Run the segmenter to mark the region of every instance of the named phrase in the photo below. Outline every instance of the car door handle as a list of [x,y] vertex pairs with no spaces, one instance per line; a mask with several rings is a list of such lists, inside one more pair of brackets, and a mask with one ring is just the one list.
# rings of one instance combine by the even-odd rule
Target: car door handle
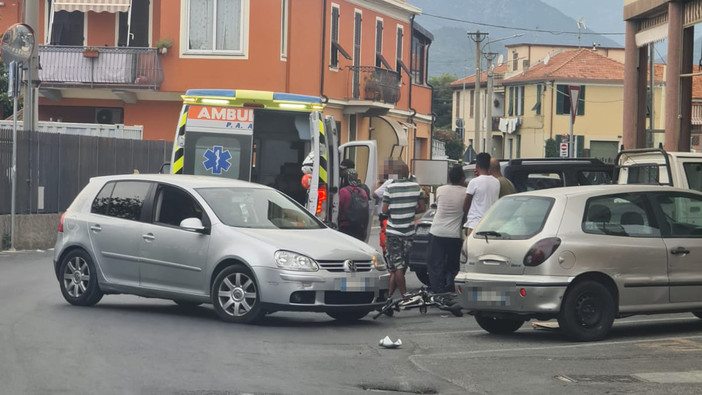
[[90,228],[92,231],[97,232],[101,231],[101,226],[98,224],[94,224],[96,225],[91,225]]
[[155,236],[151,233],[146,234],[142,235],[143,239],[148,242],[155,240]]
[[671,250],[670,253],[674,255],[686,255],[690,253],[691,252],[683,247],[678,247],[678,248]]

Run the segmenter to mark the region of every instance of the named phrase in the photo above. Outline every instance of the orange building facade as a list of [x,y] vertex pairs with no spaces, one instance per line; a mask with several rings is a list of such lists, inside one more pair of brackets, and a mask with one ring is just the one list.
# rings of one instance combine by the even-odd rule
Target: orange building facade
[[[211,0],[40,0],[36,34],[40,59],[38,120],[89,123],[106,123],[143,126],[143,139],[173,140],[183,93],[189,89],[247,89],[321,96],[326,103],[325,114],[335,116],[341,141],[373,139],[378,140],[380,159],[400,158],[411,164],[411,159],[429,159],[431,143],[431,88],[427,83],[428,50],[433,36],[412,20],[421,10],[402,0]],[[0,9],[0,30],[20,20],[22,12],[16,2],[5,2]]]

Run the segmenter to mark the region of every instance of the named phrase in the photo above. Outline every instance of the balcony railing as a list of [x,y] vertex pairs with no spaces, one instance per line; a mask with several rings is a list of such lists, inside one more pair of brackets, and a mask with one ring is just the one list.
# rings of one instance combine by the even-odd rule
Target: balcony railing
[[117,87],[135,89],[158,89],[163,80],[163,72],[156,48],[107,47],[57,46],[52,45],[39,47],[40,64],[39,77],[44,87],[79,87],[102,88]]
[[384,68],[368,66],[349,66],[350,74],[350,98],[357,100],[368,100],[382,102],[389,104],[394,104],[398,102],[400,98],[400,93],[401,77],[399,73]]

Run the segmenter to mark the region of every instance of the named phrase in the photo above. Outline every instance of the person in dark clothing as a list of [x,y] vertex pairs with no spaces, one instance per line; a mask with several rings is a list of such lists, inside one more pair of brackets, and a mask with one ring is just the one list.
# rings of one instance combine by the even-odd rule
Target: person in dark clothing
[[339,190],[339,231],[349,235],[362,241],[366,240],[368,221],[370,213],[368,199],[368,193],[362,188],[355,169],[347,169],[345,177],[346,181],[345,185]]

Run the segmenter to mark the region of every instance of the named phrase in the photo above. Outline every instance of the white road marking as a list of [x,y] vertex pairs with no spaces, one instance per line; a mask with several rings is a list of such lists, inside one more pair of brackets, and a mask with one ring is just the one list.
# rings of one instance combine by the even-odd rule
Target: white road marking
[[425,357],[450,357],[467,356],[483,354],[496,353],[534,351],[540,351],[558,349],[585,348],[592,347],[603,347],[630,344],[643,343],[678,340],[683,339],[702,339],[702,334],[693,336],[658,338],[653,338],[633,340],[605,342],[582,343],[562,345],[550,345],[542,347],[528,347],[508,348],[498,349],[476,350],[465,351],[446,353],[441,353],[421,355],[413,355],[409,359]]

